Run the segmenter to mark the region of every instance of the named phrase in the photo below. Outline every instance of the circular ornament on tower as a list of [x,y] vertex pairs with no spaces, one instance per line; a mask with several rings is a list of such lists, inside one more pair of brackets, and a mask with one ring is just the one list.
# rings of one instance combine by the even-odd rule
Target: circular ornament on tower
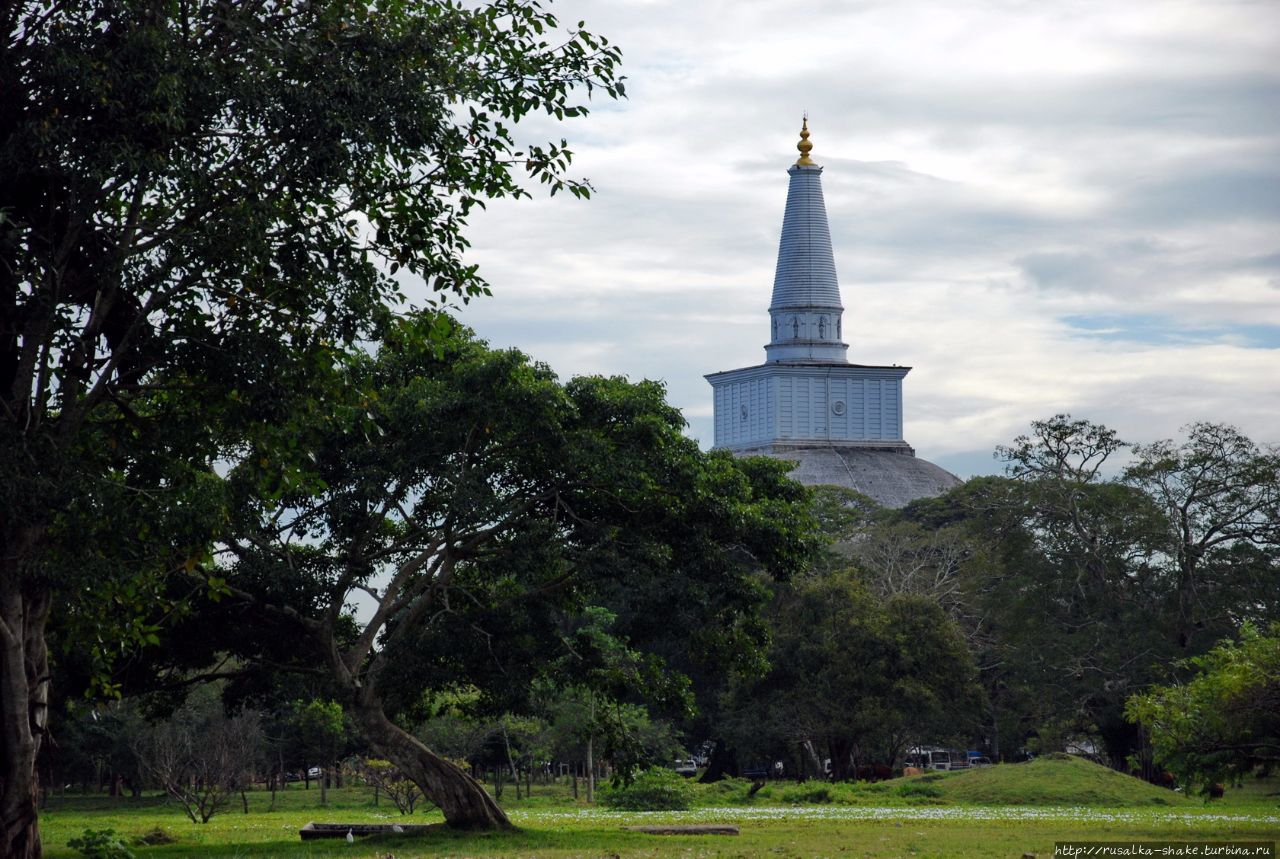
[[845,402],[838,400],[832,403],[832,410],[835,415],[843,415],[845,411]]

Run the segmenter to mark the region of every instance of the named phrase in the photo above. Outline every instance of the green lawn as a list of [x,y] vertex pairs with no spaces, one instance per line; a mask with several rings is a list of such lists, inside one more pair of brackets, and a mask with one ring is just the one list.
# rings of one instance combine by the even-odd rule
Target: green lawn
[[[442,830],[425,837],[301,843],[297,831],[306,821],[439,823],[438,812],[402,817],[386,802],[375,808],[370,790],[358,787],[331,791],[329,808],[319,808],[319,791],[294,788],[279,794],[276,810],[268,811],[269,793],[251,792],[249,815],[234,805],[203,826],[190,823],[178,808],[154,797],[137,800],[74,796],[54,797],[41,823],[48,857],[77,856],[66,843],[87,829],[113,829],[130,841],[158,827],[178,840],[169,845],[131,847],[138,857],[372,857],[467,856],[546,857],[734,856],[963,857],[1052,855],[1055,840],[1277,840],[1280,836],[1280,784],[1273,780],[1228,790],[1226,799],[1208,804],[1154,788],[1083,762],[1041,762],[938,777],[933,774],[875,785],[831,786],[825,801],[795,803],[803,794],[812,798],[820,785],[773,784],[748,804],[742,782],[702,789],[700,806],[685,812],[612,812],[574,802],[567,785],[535,786],[534,798],[516,801],[509,786],[503,802],[520,832],[488,835],[460,834]],[[741,826],[741,836],[650,836],[624,831],[626,825],[650,822],[730,822]],[[1023,791],[1025,802],[1011,802],[1009,791]],[[922,792],[907,787],[914,782],[931,788]]]

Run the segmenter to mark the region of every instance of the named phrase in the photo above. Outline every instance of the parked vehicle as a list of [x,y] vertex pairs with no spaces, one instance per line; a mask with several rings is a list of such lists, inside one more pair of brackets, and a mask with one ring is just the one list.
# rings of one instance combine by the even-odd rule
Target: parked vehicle
[[948,750],[939,748],[928,748],[916,747],[909,751],[905,759],[906,766],[922,769],[944,770],[960,769],[968,766],[967,757],[963,753],[955,754]]
[[692,760],[676,760],[675,772],[679,775],[689,778],[696,776],[697,772],[697,764]]

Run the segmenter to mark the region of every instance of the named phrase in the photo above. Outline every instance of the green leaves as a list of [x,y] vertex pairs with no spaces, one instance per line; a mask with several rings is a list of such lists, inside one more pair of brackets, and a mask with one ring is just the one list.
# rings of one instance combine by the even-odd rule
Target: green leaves
[[1247,623],[1240,631],[1239,641],[1224,640],[1203,656],[1189,661],[1194,673],[1186,683],[1156,686],[1127,700],[1126,716],[1146,729],[1156,761],[1174,772],[1182,783],[1207,793],[1212,784],[1241,780],[1259,766],[1272,767],[1280,762],[1280,624],[1274,624],[1265,632]]

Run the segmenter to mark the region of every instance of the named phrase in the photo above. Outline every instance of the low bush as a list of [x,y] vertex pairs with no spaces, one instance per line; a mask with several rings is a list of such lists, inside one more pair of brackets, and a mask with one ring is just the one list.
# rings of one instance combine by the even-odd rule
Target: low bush
[[89,859],[134,859],[134,855],[128,848],[123,840],[111,829],[98,830],[86,829],[81,836],[68,841],[68,846]]
[[769,787],[762,788],[755,796],[750,793],[753,783],[749,780],[737,777],[724,779],[704,785],[695,783],[697,801],[706,804],[722,804],[726,803],[739,804],[750,801],[758,796],[764,796]]
[[134,843],[141,846],[155,846],[175,843],[177,839],[163,828],[157,826],[146,832],[134,838]]
[[936,786],[918,780],[906,783],[897,786],[895,792],[900,796],[908,798],[926,797],[929,798],[937,798],[943,795],[942,791]]
[[689,808],[695,796],[695,788],[688,780],[670,770],[655,768],[640,773],[630,785],[621,785],[605,788],[600,791],[600,801],[604,806],[615,809],[635,811],[670,810],[684,810]]
[[794,804],[821,804],[832,803],[835,799],[832,785],[821,782],[809,781],[783,788],[780,792],[779,797],[782,801]]

